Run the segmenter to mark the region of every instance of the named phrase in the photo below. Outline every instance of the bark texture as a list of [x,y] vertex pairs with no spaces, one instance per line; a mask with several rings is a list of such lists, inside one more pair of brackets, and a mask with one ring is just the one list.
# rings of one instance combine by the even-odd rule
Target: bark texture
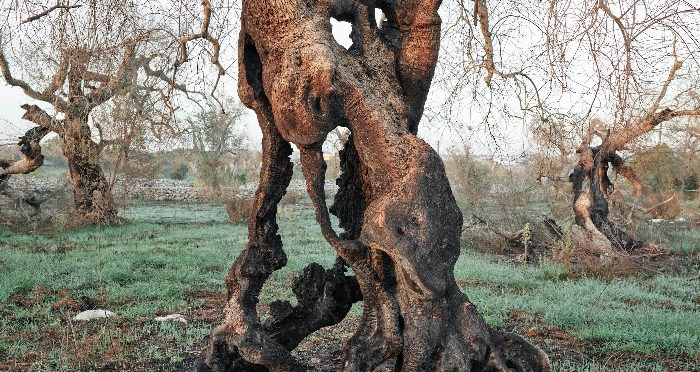
[[41,152],[40,140],[50,131],[46,127],[37,126],[27,131],[24,136],[20,137],[18,145],[24,158],[18,161],[4,159],[0,159],[0,194],[6,195],[19,204],[25,204],[34,208],[34,214],[39,213],[40,206],[47,198],[37,194],[11,188],[7,183],[12,174],[28,174],[38,169],[43,163],[44,158]]
[[[386,360],[396,358],[396,371],[551,371],[546,354],[517,335],[495,331],[489,327],[454,281],[453,270],[458,256],[462,217],[451,191],[441,159],[431,147],[415,136],[437,60],[441,24],[437,0],[357,2],[348,0],[313,1],[309,0],[243,1],[242,28],[239,40],[239,95],[244,104],[256,111],[263,134],[263,168],[249,227],[249,242],[227,275],[228,299],[225,322],[213,331],[199,371],[288,371],[307,370],[290,352],[302,338],[319,328],[342,320],[352,303],[362,298],[364,306],[360,327],[344,348],[344,371],[371,371]],[[339,255],[335,267],[326,271],[313,264],[304,271],[295,290],[299,306],[273,302],[271,321],[262,324],[256,312],[257,296],[269,275],[287,263],[275,221],[276,208],[291,178],[290,141],[300,149],[302,169],[323,235]],[[341,154],[340,190],[331,209],[345,230],[339,237],[331,225],[323,187],[326,166],[321,149],[327,134],[337,126],[347,126],[352,134]],[[351,22],[353,45],[347,50],[334,42],[329,18]],[[379,28],[374,20],[375,8],[381,9],[387,18]],[[356,277],[344,276],[346,265],[352,268]]]

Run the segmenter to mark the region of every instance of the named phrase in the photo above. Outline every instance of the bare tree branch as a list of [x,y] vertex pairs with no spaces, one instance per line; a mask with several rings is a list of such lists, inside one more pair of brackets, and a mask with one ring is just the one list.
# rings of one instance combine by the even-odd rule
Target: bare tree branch
[[[97,107],[111,98],[120,91],[129,87],[133,84],[135,75],[135,51],[136,47],[134,43],[129,43],[126,47],[122,61],[119,66],[118,70],[114,79],[107,77],[107,82],[104,87],[93,89],[87,96],[91,108]],[[87,80],[85,75],[92,77],[100,77],[87,72],[83,74],[83,79]]]
[[476,215],[473,215],[472,218],[481,224],[485,224],[488,229],[494,233],[504,238],[507,242],[512,243],[520,243],[524,232],[522,229],[510,234],[503,231],[496,227],[493,222],[485,218],[480,217]]
[[204,18],[202,24],[200,33],[186,36],[181,38],[179,42],[180,58],[174,62],[174,67],[173,76],[170,83],[175,87],[175,76],[179,67],[188,60],[188,56],[187,43],[197,39],[203,39],[209,42],[213,48],[213,53],[211,57],[211,62],[218,68],[218,75],[215,83],[209,95],[215,100],[222,110],[224,106],[214,94],[215,90],[217,89],[220,77],[224,75],[226,71],[219,61],[220,49],[221,49],[220,42],[210,34],[208,30],[210,25],[212,11],[212,7],[208,0],[201,0],[204,12]]
[[489,87],[494,74],[504,79],[512,79],[517,80],[517,77],[521,77],[527,80],[532,86],[535,92],[537,101],[537,106],[541,108],[543,107],[538,88],[531,77],[526,74],[522,71],[518,71],[507,73],[500,71],[496,66],[494,60],[494,51],[491,32],[489,28],[489,17],[486,0],[474,0],[474,21],[476,26],[477,19],[484,39],[485,63],[484,67],[487,71],[487,75],[484,79],[486,83]]
[[50,8],[45,11],[34,16],[32,16],[22,21],[22,23],[26,23],[34,21],[39,19],[47,15],[53,11],[57,9],[67,9],[67,10],[81,7],[83,5],[60,5],[58,4]]
[[[55,90],[52,91],[52,85],[50,85],[48,89],[41,93],[33,89],[29,84],[22,80],[14,78],[11,73],[9,63],[4,54],[4,49],[2,45],[2,40],[0,37],[0,69],[6,82],[10,85],[21,88],[28,97],[50,103],[56,107],[60,111],[64,112],[67,108],[66,104],[54,94]],[[52,80],[52,84],[56,83]]]

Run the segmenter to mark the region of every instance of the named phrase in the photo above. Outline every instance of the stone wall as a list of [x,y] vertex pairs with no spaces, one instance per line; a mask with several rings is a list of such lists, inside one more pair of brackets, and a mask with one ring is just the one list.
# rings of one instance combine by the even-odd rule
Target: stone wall
[[[146,200],[175,201],[189,202],[196,201],[207,201],[212,199],[211,189],[203,187],[195,187],[192,182],[166,179],[133,179],[127,181],[119,180],[114,184],[114,196],[118,198],[125,198],[134,199],[141,198]],[[53,191],[72,187],[70,180],[66,178],[56,179],[42,179],[23,177],[12,177],[8,180],[10,186],[18,189],[31,190]],[[252,197],[259,184],[254,182],[235,188],[222,188],[222,198],[229,199],[236,197]],[[305,182],[301,180],[294,180],[290,183],[289,191],[306,192]],[[338,190],[334,180],[326,180],[326,193],[332,195]]]

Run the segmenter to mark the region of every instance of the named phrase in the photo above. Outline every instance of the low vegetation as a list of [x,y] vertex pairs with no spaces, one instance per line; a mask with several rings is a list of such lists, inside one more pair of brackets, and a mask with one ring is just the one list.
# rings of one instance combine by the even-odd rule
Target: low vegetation
[[[132,221],[129,225],[82,227],[67,231],[32,229],[20,232],[0,229],[0,370],[83,371],[138,370],[185,370],[194,364],[203,339],[220,320],[225,297],[224,275],[246,242],[246,224],[231,224],[224,204],[187,204],[135,201],[122,210],[122,216]],[[688,235],[684,248],[646,259],[635,271],[613,268],[607,273],[588,273],[579,266],[552,260],[544,250],[535,248],[526,266],[517,260],[520,251],[515,247],[496,254],[479,251],[465,234],[463,252],[454,271],[460,285],[491,325],[523,334],[548,352],[557,371],[683,371],[700,369],[700,296],[700,247],[692,235]],[[260,301],[265,304],[279,298],[295,302],[288,283],[312,260],[330,268],[335,254],[322,238],[308,199],[296,197],[280,206],[278,221],[290,263],[284,269],[275,273],[264,289]],[[352,331],[362,310],[357,304],[350,317],[339,325],[310,336],[300,348],[298,356],[322,371],[335,370],[332,362],[340,347],[338,336]],[[117,317],[89,322],[71,321],[80,310],[105,308],[116,313]],[[189,323],[161,323],[153,320],[156,316],[181,313]],[[265,315],[265,305],[258,310]]]

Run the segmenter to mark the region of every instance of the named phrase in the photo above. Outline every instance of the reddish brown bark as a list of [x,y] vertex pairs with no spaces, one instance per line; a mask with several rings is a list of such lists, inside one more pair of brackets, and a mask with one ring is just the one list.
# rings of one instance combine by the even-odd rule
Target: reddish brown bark
[[64,144],[61,151],[68,161],[69,171],[74,188],[75,215],[90,221],[112,222],[117,220],[117,212],[112,197],[110,186],[101,168],[100,159],[101,147],[91,139],[88,124],[82,120],[74,120],[67,125],[67,130],[62,137]]
[[[395,358],[398,371],[513,371],[549,371],[550,367],[546,354],[517,335],[495,331],[487,325],[465,295],[459,291],[452,272],[460,250],[459,239],[463,219],[451,191],[441,159],[431,147],[415,136],[437,59],[440,33],[439,0],[375,2],[288,0],[271,1],[244,0],[239,45],[239,95],[244,104],[256,111],[263,134],[264,163],[249,230],[249,243],[233,265],[226,279],[229,294],[224,323],[213,331],[200,371],[291,371],[307,369],[289,353],[297,344],[290,341],[343,318],[358,287],[364,304],[360,328],[344,347],[344,371],[370,371],[386,360]],[[299,307],[276,303],[272,324],[262,324],[256,313],[257,297],[267,277],[287,263],[275,222],[276,207],[291,178],[290,141],[300,149],[302,167],[321,232],[340,257],[334,268],[323,275],[310,275],[321,270],[308,267],[303,277],[307,287],[322,288],[326,296],[317,297],[298,290]],[[325,167],[321,147],[328,133],[337,126],[349,127],[352,135],[341,155],[340,191],[332,208],[346,232],[339,236],[331,226],[323,188]],[[351,22],[353,46],[347,51],[334,41],[329,21],[330,17]],[[387,19],[380,29],[374,22],[374,7],[381,8]],[[345,263],[353,269],[356,279],[343,277]],[[301,322],[286,321],[291,314],[297,314]],[[306,315],[314,303],[319,315]]]

